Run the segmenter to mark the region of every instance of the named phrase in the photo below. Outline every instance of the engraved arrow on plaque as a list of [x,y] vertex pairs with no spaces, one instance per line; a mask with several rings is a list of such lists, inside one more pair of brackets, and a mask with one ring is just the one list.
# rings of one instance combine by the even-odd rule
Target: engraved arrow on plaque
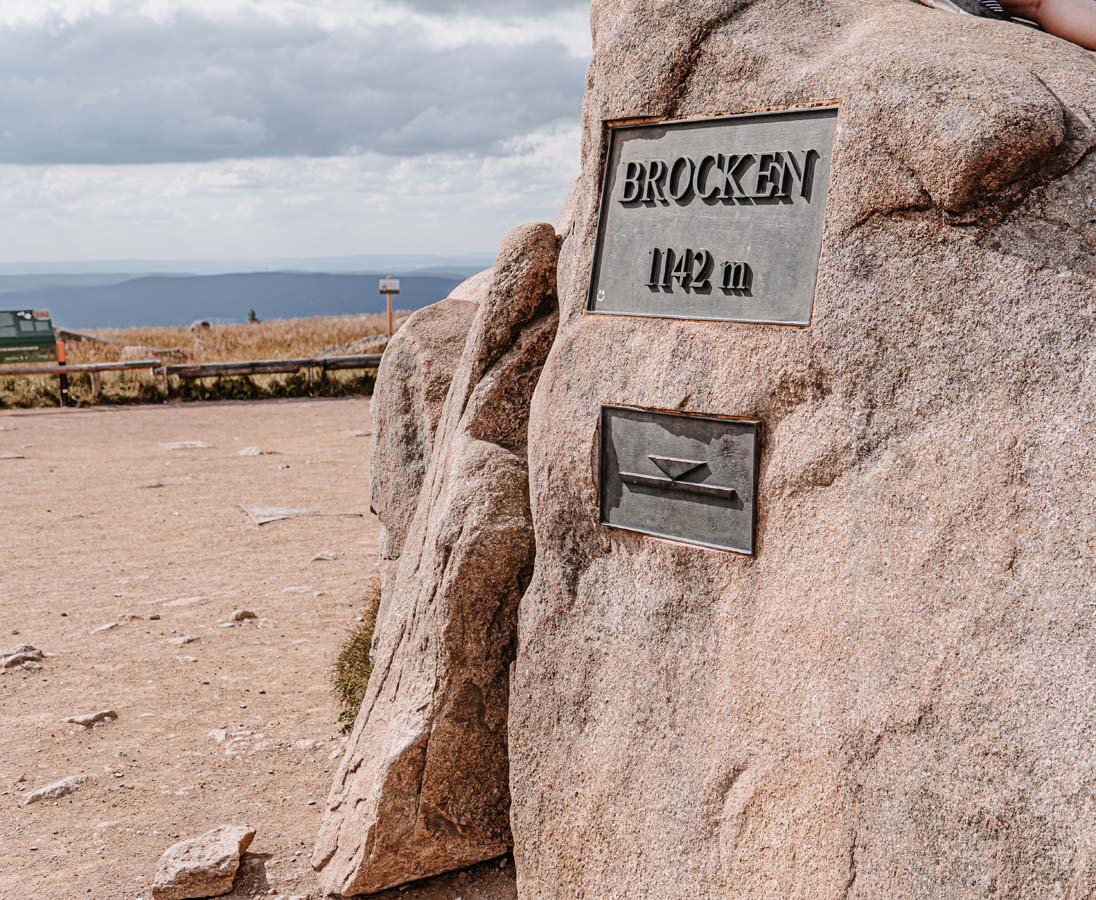
[[692,460],[649,455],[648,458],[666,475],[672,480],[675,481],[707,464],[703,461],[696,461]]
[[730,499],[736,497],[737,491],[732,487],[700,482],[682,481],[685,476],[707,466],[707,462],[686,459],[649,455],[648,459],[666,476],[665,478],[632,472],[620,472],[620,477],[623,482],[631,485],[677,491]]

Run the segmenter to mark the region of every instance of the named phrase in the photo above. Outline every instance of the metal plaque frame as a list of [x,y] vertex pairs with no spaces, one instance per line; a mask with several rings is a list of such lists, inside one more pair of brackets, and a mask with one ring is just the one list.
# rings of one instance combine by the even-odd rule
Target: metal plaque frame
[[[603,171],[596,237],[586,302],[582,314],[625,316],[807,328],[812,324],[818,273],[839,107],[832,104],[712,117],[661,120],[638,123],[607,123],[608,145]],[[803,246],[802,265],[809,265],[809,298],[797,302],[807,310],[773,315],[719,312],[709,315],[697,311],[675,312],[670,309],[642,309],[642,301],[628,300],[629,308],[598,308],[599,281],[603,273],[612,194],[619,166],[622,141],[639,137],[654,142],[655,133],[660,130],[663,134],[684,129],[717,129],[723,126],[815,120],[827,119],[832,121],[827,139],[815,169],[813,190],[818,198],[818,211],[810,213],[818,220],[810,223],[810,247]],[[743,290],[716,289],[714,293],[724,292],[723,303],[732,303],[731,297],[750,297],[753,277],[747,264],[746,280],[741,286],[736,279],[733,286]],[[780,262],[782,248],[776,248],[770,257]],[[637,282],[633,297],[640,296],[643,285]],[[788,150],[778,141],[774,141],[773,149]],[[637,272],[651,263],[639,260]],[[771,303],[793,304],[769,299]],[[724,265],[733,260],[719,260]],[[783,298],[785,292],[774,292]],[[697,196],[696,202],[706,203]]]
[[[759,473],[763,423],[753,418],[685,413],[625,406],[602,405],[599,418],[598,482],[600,524],[605,526],[698,547],[752,557],[756,551]],[[636,465],[637,459],[626,460],[629,471],[622,470],[619,449],[612,439],[611,426],[614,418],[660,427],[672,437],[666,447],[649,445],[638,452],[650,462]],[[746,453],[744,462],[737,462],[736,478],[720,477],[698,481],[693,474],[722,458],[719,453],[700,456],[700,442],[732,434],[736,441],[735,455]],[[739,523],[734,534],[721,541],[712,539],[711,526],[718,513],[731,520],[746,518],[746,528]],[[673,521],[694,520],[692,502],[717,512],[709,516],[706,528],[672,527]],[[649,493],[647,508],[641,501],[630,510],[614,518],[613,511],[623,508],[625,486],[632,494]],[[651,504],[667,513],[661,525],[651,522],[660,517],[649,513]],[[611,495],[619,491],[615,505]],[[693,442],[689,451],[681,448]],[[721,475],[709,469],[708,475]]]

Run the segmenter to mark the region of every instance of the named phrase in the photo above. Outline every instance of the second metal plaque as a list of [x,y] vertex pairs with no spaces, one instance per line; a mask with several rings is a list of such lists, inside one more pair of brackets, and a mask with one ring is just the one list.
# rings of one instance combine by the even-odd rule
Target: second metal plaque
[[753,555],[760,423],[753,421],[667,413],[623,407],[603,407],[601,426],[600,485],[601,522],[608,525],[703,546]]
[[796,325],[810,325],[837,113],[833,107],[775,113],[612,128],[588,305],[591,313]]

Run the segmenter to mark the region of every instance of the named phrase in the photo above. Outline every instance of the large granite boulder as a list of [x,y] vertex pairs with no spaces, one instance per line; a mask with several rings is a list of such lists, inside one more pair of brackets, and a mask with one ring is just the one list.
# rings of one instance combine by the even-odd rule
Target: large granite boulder
[[[534,398],[528,447],[536,544],[535,576],[523,599],[510,707],[512,819],[521,900],[699,900],[1075,898],[1096,896],[1096,784],[1092,704],[1096,673],[1096,178],[1096,57],[1071,45],[1020,26],[945,13],[900,0],[758,0],[754,2],[593,0],[595,51],[585,100],[582,174],[561,221],[560,329]],[[840,104],[813,323],[797,328],[582,315],[592,263],[608,121],[732,113],[821,102]],[[757,418],[763,422],[757,555],[750,559],[599,526],[597,430],[601,404]]]
[[[374,503],[388,533],[394,568],[385,579],[372,652],[373,673],[333,790],[313,860],[326,891],[347,895],[376,891],[499,856],[510,848],[507,736],[508,680],[513,653],[518,602],[531,574],[534,543],[529,506],[526,448],[528,405],[557,327],[556,274],[557,238],[551,225],[531,225],[515,229],[502,246],[489,291],[479,304],[452,376],[436,428],[406,424],[430,420],[429,403],[416,416],[403,413],[378,421],[377,446],[423,447],[429,457],[412,516],[396,552],[396,537],[406,518],[406,502],[381,502],[384,481],[408,478],[405,448],[384,456],[373,466]],[[463,313],[452,307],[411,320],[405,340],[423,348],[458,327]],[[408,363],[382,368],[378,398],[397,391],[386,378],[427,379],[426,360],[444,361],[450,356],[394,348]],[[414,432],[406,441],[388,430]]]
[[414,312],[394,335],[383,355],[371,404],[374,427],[371,450],[371,507],[382,523],[381,556],[386,561],[397,560],[412,521],[433,448],[433,442],[447,393],[476,311],[476,302],[450,298]]

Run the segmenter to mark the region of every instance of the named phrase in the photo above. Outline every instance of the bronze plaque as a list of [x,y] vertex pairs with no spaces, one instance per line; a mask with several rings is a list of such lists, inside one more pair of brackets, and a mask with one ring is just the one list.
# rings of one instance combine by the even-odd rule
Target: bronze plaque
[[600,486],[600,515],[604,524],[711,548],[752,555],[754,551],[760,425],[758,421],[668,413],[625,407],[603,407],[601,415]]
[[806,326],[811,322],[837,113],[832,107],[701,120],[612,127],[587,309],[590,313]]

